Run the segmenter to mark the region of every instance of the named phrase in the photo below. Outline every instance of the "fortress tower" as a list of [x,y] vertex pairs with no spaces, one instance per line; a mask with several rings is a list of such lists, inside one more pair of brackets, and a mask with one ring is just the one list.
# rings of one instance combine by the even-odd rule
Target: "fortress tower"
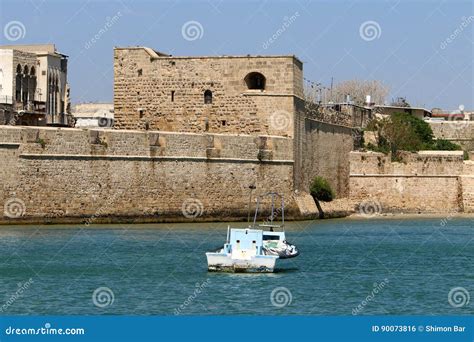
[[202,133],[218,133],[285,136],[294,138],[294,123],[297,104],[303,97],[303,83],[302,62],[294,56],[254,56],[176,57],[164,54],[145,47],[133,47],[129,48],[114,48],[114,93],[115,127],[119,129],[136,129]]

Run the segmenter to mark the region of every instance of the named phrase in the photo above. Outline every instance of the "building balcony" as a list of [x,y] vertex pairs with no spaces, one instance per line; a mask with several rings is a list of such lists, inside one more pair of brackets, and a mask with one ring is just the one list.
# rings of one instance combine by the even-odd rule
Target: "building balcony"
[[25,102],[15,102],[14,105],[14,110],[17,111],[24,111],[30,114],[45,114],[46,112],[46,104],[45,102],[37,101],[29,101]]

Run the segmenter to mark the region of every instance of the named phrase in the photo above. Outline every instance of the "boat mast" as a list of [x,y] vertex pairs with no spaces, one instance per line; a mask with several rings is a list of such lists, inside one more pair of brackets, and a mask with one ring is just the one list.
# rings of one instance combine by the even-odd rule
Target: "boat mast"
[[257,219],[258,210],[259,208],[260,196],[256,198],[258,199],[257,200],[255,213],[254,217],[253,228],[255,228]]
[[275,193],[272,192],[271,195],[271,219],[270,224],[273,225],[274,213],[274,199]]
[[284,198],[285,197],[281,196],[281,204],[282,220],[282,227],[284,231]]

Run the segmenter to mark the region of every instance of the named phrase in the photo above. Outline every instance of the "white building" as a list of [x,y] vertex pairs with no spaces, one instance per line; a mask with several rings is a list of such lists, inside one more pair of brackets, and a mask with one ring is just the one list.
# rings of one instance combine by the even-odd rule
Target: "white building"
[[72,122],[70,114],[69,86],[67,82],[67,56],[56,51],[54,44],[44,44],[40,45],[20,45],[0,46],[0,123],[19,125],[37,125],[70,126]]

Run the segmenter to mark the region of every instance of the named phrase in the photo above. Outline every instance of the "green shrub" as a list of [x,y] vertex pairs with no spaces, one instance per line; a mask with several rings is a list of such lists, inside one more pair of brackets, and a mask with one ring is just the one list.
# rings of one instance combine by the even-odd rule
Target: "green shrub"
[[334,196],[334,194],[332,190],[330,185],[327,180],[321,177],[317,176],[318,177],[315,177],[310,187],[310,194],[315,198],[321,201],[323,201],[328,202],[333,200]]
[[37,138],[36,141],[36,143],[40,144],[43,149],[45,148],[46,144],[45,140],[41,138]]
[[435,139],[430,125],[422,119],[416,117],[411,114],[402,112],[403,113],[395,113],[388,118],[372,120],[369,124],[368,129],[376,132],[377,140],[377,144],[367,144],[366,148],[370,150],[387,154],[390,152],[392,153],[392,161],[397,161],[398,151],[405,151],[416,152],[422,150],[449,150],[447,151],[461,150],[460,146],[443,139]]
[[454,151],[463,149],[460,146],[449,141],[444,139],[436,139],[438,140],[434,140],[431,146],[431,149],[435,150],[446,151]]

